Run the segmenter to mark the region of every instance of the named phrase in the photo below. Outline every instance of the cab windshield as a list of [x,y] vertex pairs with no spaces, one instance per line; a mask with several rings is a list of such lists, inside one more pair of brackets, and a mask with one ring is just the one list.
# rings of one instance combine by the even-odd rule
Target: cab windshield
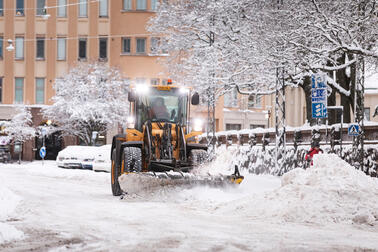
[[141,129],[143,124],[148,120],[152,122],[164,122],[179,123],[182,125],[186,125],[187,111],[188,93],[183,91],[178,88],[171,88],[168,90],[159,90],[156,88],[150,88],[146,94],[140,95],[136,102],[136,106],[135,110],[136,114],[136,128]]

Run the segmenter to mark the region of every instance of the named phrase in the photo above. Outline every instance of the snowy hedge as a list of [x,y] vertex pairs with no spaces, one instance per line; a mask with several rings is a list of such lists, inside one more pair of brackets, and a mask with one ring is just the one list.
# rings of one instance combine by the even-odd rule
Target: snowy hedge
[[[261,146],[237,145],[233,145],[226,147],[225,145],[221,145],[216,149],[217,156],[225,152],[232,152],[233,160],[232,158],[232,163],[237,165],[242,169],[246,170],[250,173],[259,174],[264,174],[281,175],[296,168],[306,168],[305,156],[309,148],[308,146],[299,146],[296,151],[293,146],[286,146],[286,157],[283,170],[276,169],[275,160],[275,146],[266,146],[265,149]],[[364,172],[372,176],[377,176],[378,170],[377,164],[378,156],[378,145],[365,145]],[[341,158],[353,166],[353,150],[351,145],[343,146]],[[325,153],[332,153],[330,145],[321,146]],[[336,146],[336,154],[340,156],[340,149]]]

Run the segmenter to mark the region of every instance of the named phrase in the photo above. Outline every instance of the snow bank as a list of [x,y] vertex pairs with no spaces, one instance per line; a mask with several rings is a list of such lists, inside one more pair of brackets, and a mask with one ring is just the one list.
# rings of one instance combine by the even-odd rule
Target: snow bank
[[22,232],[9,225],[5,223],[6,219],[10,217],[13,212],[21,199],[21,198],[8,189],[5,185],[4,181],[0,176],[0,244],[16,239],[20,239],[24,236]]
[[266,219],[275,218],[279,221],[296,222],[304,222],[324,224],[333,223],[345,223],[349,224],[353,223],[374,225],[378,225],[378,179],[367,176],[362,172],[357,170],[334,154],[314,155],[314,166],[306,170],[300,169],[295,169],[285,174],[281,180],[281,187],[273,191],[264,194],[260,196],[256,195],[250,196],[242,201],[237,202],[234,206],[224,205],[222,211],[240,212],[249,217]]

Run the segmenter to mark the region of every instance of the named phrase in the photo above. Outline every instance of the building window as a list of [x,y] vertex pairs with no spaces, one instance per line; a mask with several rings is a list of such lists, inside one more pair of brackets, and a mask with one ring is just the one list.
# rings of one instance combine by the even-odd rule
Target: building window
[[79,38],[79,59],[86,59],[87,57],[87,40],[85,38],[81,38],[80,40]]
[[151,54],[158,54],[159,50],[160,40],[160,38],[156,37],[152,37],[151,40],[150,50]]
[[45,0],[37,0],[37,6],[36,15],[44,15],[45,13]]
[[262,106],[261,99],[262,101],[262,96],[260,95],[250,95],[248,98],[248,108],[261,108]]
[[261,128],[265,128],[265,125],[254,124],[250,124],[250,129]]
[[3,37],[0,37],[0,60],[3,56]]
[[146,10],[147,8],[147,1],[145,0],[137,0],[137,4],[136,9],[139,10]]
[[45,39],[43,38],[37,38],[36,43],[36,58],[39,59],[44,59],[45,55]]
[[16,15],[19,16],[24,16],[24,0],[16,0]]
[[44,104],[45,90],[45,79],[43,78],[36,78],[36,104]]
[[153,85],[159,85],[159,78],[153,78],[152,80],[151,78],[150,84]]
[[67,5],[66,7],[67,3],[66,0],[58,0],[58,4],[57,15],[59,17],[66,17]]
[[0,103],[2,103],[2,93],[3,83],[3,79],[1,76],[0,81]]
[[226,124],[226,131],[231,130],[241,130],[241,124]]
[[24,38],[22,37],[16,37],[15,42],[15,58],[18,59],[23,59],[24,57]]
[[131,39],[129,38],[122,38],[122,53],[126,53],[127,54],[131,53]]
[[227,107],[237,107],[237,90],[235,88],[231,90],[231,91],[224,94],[224,106]]
[[0,16],[3,16],[4,15],[3,8],[3,0],[0,0]]
[[58,38],[57,41],[57,60],[65,60],[66,58],[66,38]]
[[150,9],[153,11],[156,11],[157,7],[157,0],[151,0],[150,3],[151,7],[150,5]]
[[369,107],[365,107],[364,110],[364,120],[370,121],[370,108]]
[[126,10],[132,10],[132,0],[123,0],[123,9]]
[[146,39],[144,38],[138,38],[136,39],[137,43],[137,46],[136,53],[144,53],[147,51],[145,50],[146,44]]
[[15,78],[15,103],[23,103],[23,90],[24,82],[24,78]]
[[87,17],[87,0],[78,0],[80,1],[79,4],[79,17]]
[[99,58],[103,60],[106,59],[107,59],[107,38],[100,38],[99,41]]
[[107,17],[108,15],[108,0],[100,0],[99,5],[99,16],[102,17]]

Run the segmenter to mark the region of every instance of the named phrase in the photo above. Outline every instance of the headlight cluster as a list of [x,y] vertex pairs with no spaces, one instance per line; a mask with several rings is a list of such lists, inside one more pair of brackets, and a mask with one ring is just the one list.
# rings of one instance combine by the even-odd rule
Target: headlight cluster
[[202,131],[203,129],[203,120],[199,119],[194,119],[193,124],[193,130],[196,131]]
[[135,128],[135,118],[131,116],[127,118],[127,128],[131,129]]

